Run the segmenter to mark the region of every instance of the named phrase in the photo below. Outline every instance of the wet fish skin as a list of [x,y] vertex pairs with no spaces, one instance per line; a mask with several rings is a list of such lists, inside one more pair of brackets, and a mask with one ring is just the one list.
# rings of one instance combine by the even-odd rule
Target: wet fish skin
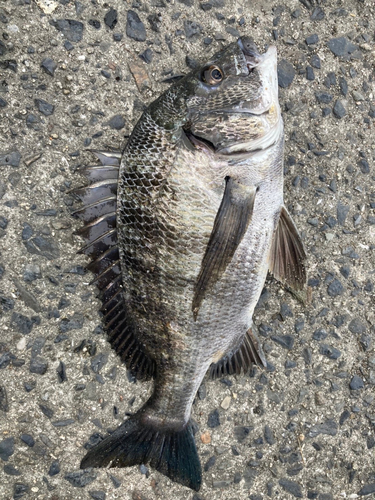
[[[121,264],[123,287],[110,294],[115,279],[109,282],[103,293],[103,305],[110,342],[138,378],[155,377],[153,395],[138,412],[85,456],[80,467],[126,466],[148,462],[171,479],[198,490],[201,483],[201,469],[191,431],[190,416],[192,402],[205,374],[210,367],[213,376],[245,370],[255,361],[265,363],[259,344],[251,329],[253,311],[261,292],[269,268],[281,279],[298,288],[304,285],[304,251],[292,221],[283,206],[283,127],[277,92],[276,51],[273,47],[261,55],[251,38],[243,37],[213,57],[207,64],[178,81],[147,108],[135,127],[122,156],[117,192],[117,222],[118,252],[112,261]],[[212,85],[203,79],[221,76],[222,80]],[[87,251],[97,259],[98,252],[95,248]],[[281,213],[282,229],[277,230]],[[275,244],[275,233],[280,240]],[[96,259],[92,265],[99,267]]]

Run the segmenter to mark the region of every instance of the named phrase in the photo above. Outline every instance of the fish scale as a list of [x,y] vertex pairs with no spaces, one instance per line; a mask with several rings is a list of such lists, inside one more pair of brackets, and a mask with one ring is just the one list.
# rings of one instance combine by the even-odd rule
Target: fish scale
[[88,267],[94,274],[103,302],[104,326],[111,344],[134,376],[140,380],[154,378],[151,398],[117,429],[89,451],[81,463],[81,467],[122,467],[147,463],[173,480],[198,491],[202,481],[202,471],[195,444],[190,417],[193,400],[206,372],[213,378],[249,370],[252,363],[267,366],[260,343],[252,329],[252,316],[269,270],[280,281],[293,290],[304,290],[306,278],[304,263],[306,256],[295,226],[283,204],[283,126],[277,93],[276,52],[274,46],[261,55],[251,38],[243,37],[212,57],[206,64],[179,80],[146,109],[134,129],[122,155],[117,152],[96,152],[103,166],[85,168],[84,173],[92,184],[75,191],[85,205],[74,213],[87,224],[77,232],[87,241],[81,252],[93,258]]

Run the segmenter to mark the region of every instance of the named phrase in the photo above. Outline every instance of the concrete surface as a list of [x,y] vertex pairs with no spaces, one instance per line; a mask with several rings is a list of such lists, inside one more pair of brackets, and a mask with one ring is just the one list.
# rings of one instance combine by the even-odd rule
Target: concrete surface
[[[55,500],[96,498],[119,499],[306,499],[375,498],[374,432],[375,358],[373,336],[375,325],[374,301],[375,195],[374,183],[375,49],[374,1],[293,0],[289,2],[214,0],[201,3],[196,0],[71,1],[7,0],[0,2],[0,99],[0,497]],[[96,477],[80,477],[82,488],[72,484],[89,437],[118,426],[126,413],[136,410],[151,392],[149,384],[132,383],[100,331],[99,302],[89,274],[82,274],[86,259],[76,254],[81,242],[72,233],[79,226],[69,215],[73,200],[68,189],[84,182],[76,169],[94,160],[87,148],[123,147],[143,108],[166,88],[163,78],[188,71],[184,56],[201,60],[237,37],[236,32],[253,36],[259,45],[276,43],[282,64],[280,97],[286,127],[285,198],[305,241],[312,299],[304,306],[270,279],[254,318],[270,364],[270,370],[214,382],[206,380],[192,411],[199,429],[196,438],[202,465],[207,464],[202,489],[196,494],[148,468],[96,470]],[[127,10],[137,13],[146,30],[139,24],[128,33],[145,41],[135,40],[126,35]],[[137,56],[150,47],[154,57],[148,65]],[[110,9],[117,9],[117,24],[111,30],[115,17]]]

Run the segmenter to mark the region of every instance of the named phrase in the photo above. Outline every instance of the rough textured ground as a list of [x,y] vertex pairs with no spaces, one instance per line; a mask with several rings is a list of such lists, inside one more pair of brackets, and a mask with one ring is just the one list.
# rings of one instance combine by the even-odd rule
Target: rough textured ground
[[[317,498],[321,500],[362,497],[374,498],[375,486],[375,402],[374,302],[375,234],[374,141],[375,93],[374,1],[293,0],[288,2],[213,0],[138,0],[86,1],[6,0],[0,3],[0,404],[0,497],[36,499],[216,499]],[[76,476],[89,437],[115,427],[147,398],[151,386],[132,382],[102,335],[95,286],[89,286],[90,276],[84,272],[85,259],[75,254],[81,243],[72,233],[79,226],[68,216],[73,202],[69,189],[82,183],[77,168],[94,160],[87,148],[123,147],[144,106],[166,89],[164,78],[189,71],[184,57],[203,59],[240,34],[252,35],[260,45],[277,44],[280,64],[280,98],[286,126],[285,200],[305,240],[312,300],[304,307],[272,280],[268,281],[254,318],[270,364],[268,370],[214,382],[205,380],[192,411],[198,427],[196,439],[204,471],[203,487],[197,495],[148,468],[97,470]],[[127,15],[134,20],[126,35]]]

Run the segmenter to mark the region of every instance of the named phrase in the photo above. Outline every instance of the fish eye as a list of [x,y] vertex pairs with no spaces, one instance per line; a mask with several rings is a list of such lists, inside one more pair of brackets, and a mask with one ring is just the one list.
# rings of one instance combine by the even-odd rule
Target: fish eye
[[222,81],[224,76],[222,70],[218,67],[214,65],[212,65],[203,70],[202,75],[202,80],[206,83],[210,85],[215,85],[221,82]]

